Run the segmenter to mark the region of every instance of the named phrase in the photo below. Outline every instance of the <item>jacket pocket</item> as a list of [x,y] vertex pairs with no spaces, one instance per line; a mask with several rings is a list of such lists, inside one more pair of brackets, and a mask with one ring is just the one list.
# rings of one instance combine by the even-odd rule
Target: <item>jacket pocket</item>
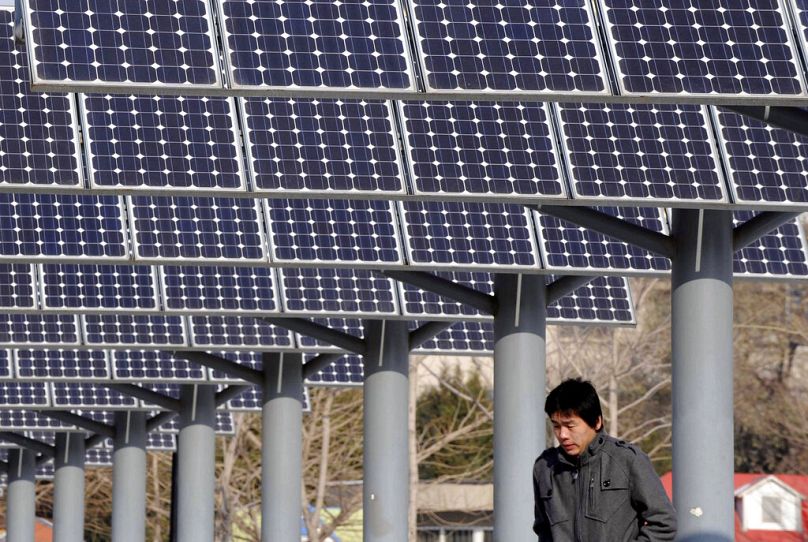
[[554,488],[553,477],[548,469],[539,480],[539,498],[540,504],[547,518],[549,525],[552,526],[569,519],[566,508],[558,491]]
[[[633,520],[634,513],[630,506],[630,482],[627,473],[621,468],[613,463],[612,458],[604,453],[601,458],[599,469],[591,469],[589,484],[587,489],[586,512],[587,517],[600,522],[618,524]],[[632,518],[624,517],[628,515],[629,512]]]

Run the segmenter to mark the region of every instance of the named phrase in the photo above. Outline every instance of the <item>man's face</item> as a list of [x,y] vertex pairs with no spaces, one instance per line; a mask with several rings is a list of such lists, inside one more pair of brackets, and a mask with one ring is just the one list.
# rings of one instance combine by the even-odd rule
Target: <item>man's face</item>
[[[560,412],[556,412],[550,418],[555,436],[564,451],[568,456],[575,457],[581,454],[597,435],[597,430],[589,426],[585,421],[576,414],[568,412],[564,413]],[[599,429],[603,421],[599,417],[595,427]]]

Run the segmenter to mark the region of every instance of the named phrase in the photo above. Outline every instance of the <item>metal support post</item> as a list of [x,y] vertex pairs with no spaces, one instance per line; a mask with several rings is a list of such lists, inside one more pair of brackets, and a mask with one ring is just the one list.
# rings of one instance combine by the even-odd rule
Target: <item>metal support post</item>
[[299,542],[302,493],[302,442],[303,380],[302,375],[303,359],[301,354],[285,353],[265,353],[263,357],[264,383],[263,389],[264,399],[262,419],[262,505],[261,540],[265,542]]
[[177,542],[214,542],[215,440],[215,386],[188,385],[181,388],[180,430],[178,440],[177,469]]
[[115,430],[113,460],[112,529],[112,542],[144,542],[146,534],[146,448],[146,413],[128,411],[126,412],[116,412],[114,416]]
[[6,542],[33,542],[35,533],[35,510],[36,506],[35,489],[35,452],[25,449],[11,449],[8,455],[8,479],[6,525]]
[[673,261],[672,280],[673,472],[674,505],[677,511],[679,542],[728,542],[734,540],[734,518],[733,366],[732,213],[727,211],[673,209],[672,234],[677,242],[677,254]]
[[398,321],[365,321],[365,332],[367,350],[364,359],[365,380],[364,389],[364,536],[365,542],[407,542],[408,530],[409,480],[408,441],[408,415],[409,393],[408,372],[409,356],[407,323]]
[[510,275],[502,274],[495,277],[495,294],[500,305],[494,321],[495,342],[494,357],[494,542],[535,542],[536,536],[532,530],[534,509],[533,502],[532,470],[534,462],[545,446],[545,424],[543,411],[545,394],[546,332],[546,294],[545,277],[537,275]]
[[54,468],[53,539],[59,542],[82,542],[84,538],[84,499],[85,477],[84,465],[85,457],[85,442],[83,434],[74,434],[66,432],[56,434],[56,454],[54,458]]

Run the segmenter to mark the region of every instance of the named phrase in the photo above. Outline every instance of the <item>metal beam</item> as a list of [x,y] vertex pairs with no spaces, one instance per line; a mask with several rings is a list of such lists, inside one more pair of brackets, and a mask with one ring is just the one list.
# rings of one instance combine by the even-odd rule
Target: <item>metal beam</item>
[[35,453],[40,454],[49,458],[53,458],[55,454],[55,448],[37,440],[31,439],[13,432],[0,432],[0,440],[13,443],[23,448],[30,450]]
[[759,214],[747,221],[735,227],[732,233],[732,248],[734,252],[738,251],[753,243],[761,237],[799,216],[802,213],[796,212],[775,212],[767,211]]
[[438,321],[431,321],[423,324],[409,333],[408,344],[409,350],[412,351],[416,349],[445,330],[452,326],[456,322]]
[[230,376],[261,386],[263,382],[263,376],[261,372],[240,364],[205,352],[189,351],[175,351],[174,355],[185,359],[191,362],[226,373]]
[[733,105],[729,106],[722,106],[722,108],[745,116],[753,118],[768,124],[794,132],[801,135],[808,135],[808,112],[804,109],[796,107],[772,106],[754,106]]
[[125,395],[128,395],[173,411],[179,411],[181,407],[181,402],[177,400],[154,391],[131,384],[110,384],[104,383],[103,385],[110,389],[117,391]]
[[597,277],[589,276],[568,275],[563,276],[546,286],[546,302],[548,306],[554,304],[564,297],[572,293],[579,288],[585,286]]
[[497,302],[493,296],[426,272],[412,271],[386,271],[382,274],[395,280],[407,283],[420,288],[471,306],[484,313],[490,315],[496,314]]
[[331,365],[333,363],[339,360],[344,354],[332,353],[321,353],[307,362],[303,366],[303,378],[304,380],[312,377]]
[[146,433],[149,433],[154,430],[178,417],[179,413],[175,411],[165,411],[167,412],[162,412],[154,416],[146,421]]
[[273,325],[306,335],[329,344],[360,355],[364,354],[366,347],[364,340],[346,333],[341,332],[302,318],[281,318],[265,317],[263,320]]
[[74,425],[82,429],[110,438],[114,437],[116,430],[112,427],[97,421],[66,411],[36,411],[38,415],[60,421],[70,425]]
[[615,238],[630,244],[635,245],[660,255],[671,258],[675,255],[676,245],[673,239],[668,236],[631,223],[587,207],[547,206],[536,206],[541,213],[574,223],[579,226],[591,229],[609,237]]

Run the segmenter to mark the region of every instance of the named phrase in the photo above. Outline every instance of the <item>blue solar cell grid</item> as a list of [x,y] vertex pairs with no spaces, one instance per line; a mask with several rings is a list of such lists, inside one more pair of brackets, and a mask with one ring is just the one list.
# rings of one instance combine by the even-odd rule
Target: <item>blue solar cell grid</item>
[[140,382],[146,381],[155,382],[163,381],[168,382],[195,382],[207,380],[207,370],[182,358],[172,356],[170,352],[129,350],[112,351],[112,375],[115,380],[133,381]]
[[225,347],[254,349],[259,350],[288,350],[294,347],[292,335],[288,330],[270,324],[259,318],[226,316],[210,316],[206,317],[190,317],[190,323],[191,337],[193,346],[215,349]]
[[567,198],[567,192],[558,158],[548,107],[541,103],[440,102],[399,102],[399,108],[403,125],[404,139],[414,192],[420,194],[482,195],[505,197]]
[[0,264],[0,308],[11,311],[18,309],[32,309],[37,307],[36,282],[34,267],[26,264]]
[[[146,435],[146,449],[150,451],[173,451],[177,449],[176,438],[174,434],[155,431],[153,431]],[[114,443],[112,439],[108,439],[103,442],[103,447],[98,449],[104,450],[110,454],[114,454]]]
[[532,216],[523,206],[512,204],[465,202],[400,202],[400,208],[405,226],[404,233],[409,263],[414,267],[448,268],[473,265],[482,269],[515,268],[537,268],[539,264],[536,255],[536,242]]
[[558,324],[583,324],[588,323],[605,324],[609,323],[618,324],[635,324],[635,319],[632,300],[627,279],[620,277],[598,277],[586,285],[577,289],[557,302],[547,306],[547,321]]
[[[792,278],[803,279],[808,278],[808,249],[802,228],[796,219],[763,236],[750,245],[734,254],[733,271],[736,276],[753,276],[771,278]],[[750,211],[734,211],[734,222],[736,226],[750,219],[757,213]]]
[[[545,268],[553,270],[579,270],[583,271],[613,273],[618,271],[622,274],[654,274],[670,271],[670,260],[602,234],[556,218],[536,212],[536,222],[538,226],[540,248]],[[644,207],[600,207],[596,210],[657,232],[667,233],[667,226],[665,218],[660,209]]]
[[391,201],[332,200],[276,200],[264,200],[266,214],[269,221],[269,239],[274,261],[291,263],[308,262],[329,264],[374,265],[403,263],[395,211]]
[[102,385],[78,383],[51,383],[53,399],[53,407],[61,410],[84,409],[96,410],[101,409],[110,410],[135,409],[140,406],[138,400],[110,389]]
[[203,311],[251,312],[264,314],[278,311],[280,305],[275,287],[274,271],[269,268],[229,267],[162,266],[160,270],[163,301],[167,310],[192,311],[196,312]]
[[333,2],[329,0],[267,0],[263,1],[221,0],[219,14],[225,62],[228,67],[230,83],[235,88],[269,88],[362,89],[368,91],[379,89],[415,90],[405,36],[406,32],[398,2],[394,0],[375,0],[371,2]]
[[427,87],[431,90],[454,91],[474,90],[529,93],[563,93],[581,91],[605,94],[608,90],[595,22],[587,0],[563,0],[535,2],[509,2],[503,1],[476,3],[444,2],[440,0],[414,0],[410,3],[416,34],[415,39],[425,73]]
[[254,189],[259,192],[288,192],[360,194],[364,192],[405,193],[400,164],[400,151],[390,103],[383,101],[246,98],[241,103],[248,161]]
[[[210,352],[211,354],[238,364],[243,365],[256,370],[261,371],[263,366],[262,359],[262,352],[234,351],[222,351],[220,352]],[[211,382],[220,383],[242,382],[241,380],[223,372],[217,370],[209,369],[210,374],[209,378]]]
[[[216,434],[234,434],[234,425],[231,412],[218,410],[216,414],[215,430]],[[179,417],[176,417],[157,428],[159,432],[170,434],[175,434],[179,432]]]
[[33,411],[6,409],[0,410],[0,430],[14,430],[14,431],[55,429],[66,430],[76,429],[71,426],[65,425],[58,421],[39,414]]
[[188,342],[184,319],[178,316],[136,315],[95,315],[89,314],[82,317],[85,342],[92,345],[107,346],[187,346]]
[[112,458],[113,451],[112,450],[96,447],[85,450],[85,466],[90,467],[111,467],[113,463]]
[[0,382],[0,408],[27,408],[48,407],[50,404],[50,395],[46,383],[40,383]]
[[118,196],[57,195],[21,193],[17,194],[0,194],[0,256],[7,258],[56,257],[97,258],[124,260],[128,259],[128,252],[123,203]]
[[175,188],[215,190],[219,189],[244,190],[246,186],[234,101],[230,98],[142,96],[82,95],[81,100],[85,149],[91,186],[98,188],[128,188],[164,190]]
[[41,298],[43,310],[106,310],[155,311],[159,309],[157,278],[154,268],[147,266],[76,265],[45,264],[39,266]]
[[77,315],[42,315],[6,314],[0,320],[0,344],[14,346],[42,344],[72,346],[80,345],[79,320]]
[[83,186],[83,177],[78,140],[77,116],[73,96],[69,94],[47,94],[31,93],[28,83],[30,79],[25,48],[16,48],[13,37],[14,21],[13,12],[8,8],[0,8],[0,184],[21,185]]
[[420,346],[415,352],[420,353],[442,353],[451,352],[456,355],[489,355],[493,352],[494,340],[493,322],[475,322],[458,322],[432,339]]
[[256,201],[244,199],[201,197],[156,197],[136,196],[128,198],[131,233],[133,237],[136,257],[144,259],[187,261],[226,260],[249,261],[266,261],[266,250],[261,211]]
[[808,204],[808,188],[805,181],[805,172],[808,167],[808,137],[758,121],[750,117],[715,108],[713,112],[726,169],[735,202],[753,204],[757,209],[766,206],[781,207],[791,204]]
[[111,376],[109,365],[108,352],[101,350],[92,351],[84,350],[64,350],[60,349],[38,350],[23,349],[14,351],[14,362],[16,378],[20,380],[46,380],[59,381],[78,380],[82,381],[109,380]]
[[227,410],[234,412],[252,412],[261,411],[263,406],[263,390],[259,387],[255,386],[249,388],[227,403]]
[[[362,319],[352,318],[311,318],[312,322],[340,332],[360,338],[364,337],[364,327]],[[341,351],[341,349],[328,343],[306,335],[300,334],[296,334],[298,347],[308,352],[334,352]]]
[[[421,289],[405,282],[398,282],[399,293],[401,300],[403,315],[425,318],[449,318],[454,319],[461,318],[465,320],[490,319],[492,315],[487,315],[466,304],[458,302],[435,293]],[[493,279],[491,273],[481,272],[468,272],[459,271],[448,273],[434,273],[439,277],[450,280],[489,295],[493,295]]]
[[702,1],[684,0],[673,2],[658,0],[639,2],[632,0],[599,0],[606,23],[607,36],[612,52],[622,93],[641,95],[652,93],[671,95],[771,95],[792,96],[805,94],[805,85],[785,15],[778,0],[714,0]]
[[646,201],[728,202],[707,109],[701,105],[557,104],[556,108],[565,160],[575,199],[598,201]]
[[13,378],[12,351],[4,349],[0,349],[0,380],[8,380]]
[[390,279],[366,270],[333,269],[325,268],[285,268],[279,270],[279,280],[285,313],[315,314],[320,313],[383,314],[398,315],[398,301],[394,288],[394,282]]
[[24,10],[27,42],[31,57],[33,83],[63,84],[74,83],[89,87],[96,85],[127,88],[138,87],[181,87],[185,86],[220,87],[221,81],[209,0],[188,0],[169,2],[161,0],[147,0],[135,2],[111,2],[107,0],[25,0],[28,9]]
[[347,355],[342,357],[332,364],[306,380],[307,385],[317,385],[333,387],[338,386],[342,386],[361,385],[364,381],[364,371],[362,357],[353,355]]

